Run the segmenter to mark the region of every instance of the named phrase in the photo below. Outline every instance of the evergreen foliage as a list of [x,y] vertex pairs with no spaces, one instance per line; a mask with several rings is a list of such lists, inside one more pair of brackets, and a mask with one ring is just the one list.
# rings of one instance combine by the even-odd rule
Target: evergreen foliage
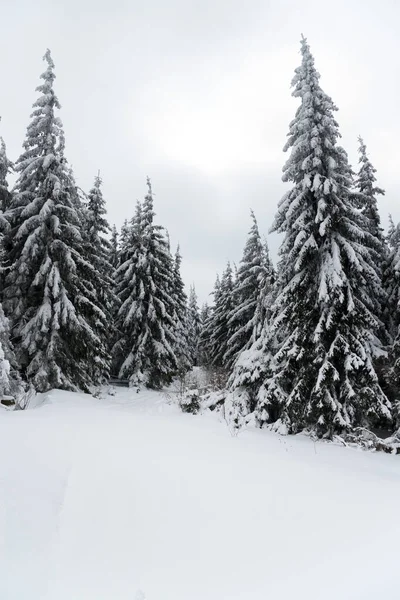
[[193,365],[191,360],[188,342],[188,326],[187,303],[187,298],[181,274],[181,265],[182,259],[178,245],[173,262],[173,271],[171,295],[175,306],[174,321],[174,333],[176,340],[174,351],[178,364],[178,372],[182,375],[188,371]]
[[41,77],[44,81],[37,89],[40,95],[34,106],[24,145],[24,151],[16,163],[15,169],[19,175],[12,204],[9,213],[12,228],[7,241],[9,270],[6,279],[4,307],[12,322],[17,358],[25,377],[32,382],[37,390],[44,391],[55,388],[88,390],[91,384],[100,383],[102,372],[107,372],[107,356],[100,337],[90,324],[97,322],[97,331],[107,319],[98,307],[96,297],[97,290],[91,282],[95,280],[94,267],[86,261],[82,227],[82,216],[75,202],[77,192],[64,156],[64,135],[61,122],[55,112],[61,107],[53,90],[54,66],[49,50],[44,57],[48,67]]
[[244,250],[242,259],[238,268],[233,291],[233,307],[228,317],[229,324],[233,332],[227,343],[227,349],[224,356],[224,361],[227,366],[231,367],[239,354],[249,345],[253,338],[253,334],[259,314],[258,308],[261,294],[261,290],[272,275],[268,252],[268,248],[263,246],[258,227],[257,221],[253,212],[251,212],[252,224]]
[[9,207],[11,203],[12,195],[8,188],[8,184],[7,177],[13,166],[11,162],[7,157],[6,146],[4,142],[3,138],[0,137],[0,210],[4,213]]
[[[202,327],[202,323],[198,305],[196,290],[194,285],[191,284],[188,302],[187,313],[187,334],[189,353],[191,363],[194,367],[200,365],[200,336]],[[203,317],[206,318],[204,315],[207,311],[207,309],[203,307]]]
[[178,362],[174,352],[177,344],[174,318],[176,307],[171,292],[173,286],[171,257],[162,227],[154,224],[153,198],[150,180],[147,179],[148,191],[142,207],[138,202],[135,216],[126,235],[124,244],[121,248],[121,264],[117,271],[117,292],[120,304],[116,323],[120,338],[114,347],[115,362],[119,377],[129,379],[131,385],[139,385],[143,383],[149,387],[158,388],[171,382],[173,375],[178,371]]
[[231,266],[228,262],[220,283],[218,277],[215,285],[214,294],[214,305],[204,325],[202,337],[210,365],[216,368],[227,368],[227,363],[225,356],[228,349],[228,342],[232,335],[233,329],[230,323],[230,316],[232,312],[234,304],[234,285]]
[[[336,109],[330,97],[323,92],[308,44],[303,37],[301,44],[302,64],[295,72],[293,96],[300,99],[300,105],[291,124],[285,150],[291,149],[291,155],[284,167],[283,181],[292,182],[292,187],[281,201],[272,231],[285,233],[281,248],[276,297],[273,308],[273,319],[261,343],[257,340],[254,350],[247,358],[249,362],[247,379],[258,382],[255,415],[259,423],[278,421],[277,426],[292,433],[311,426],[320,435],[349,430],[355,426],[391,422],[390,403],[380,387],[372,359],[383,354],[376,332],[379,325],[370,291],[382,289],[370,249],[375,240],[368,230],[367,217],[355,208],[351,198],[350,170],[345,154],[337,144],[339,132],[334,116]],[[240,381],[233,385],[242,393]],[[237,414],[233,405],[232,415]]]
[[111,265],[114,270],[118,268],[119,262],[119,246],[118,233],[117,229],[114,224],[111,231],[110,250],[110,255],[109,261]]

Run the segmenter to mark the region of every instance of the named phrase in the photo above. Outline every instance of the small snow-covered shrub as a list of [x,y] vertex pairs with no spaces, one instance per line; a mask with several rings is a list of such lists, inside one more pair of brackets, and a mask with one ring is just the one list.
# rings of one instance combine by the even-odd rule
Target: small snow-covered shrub
[[195,414],[200,411],[200,405],[199,390],[195,389],[189,389],[184,392],[179,400],[179,405],[183,412]]

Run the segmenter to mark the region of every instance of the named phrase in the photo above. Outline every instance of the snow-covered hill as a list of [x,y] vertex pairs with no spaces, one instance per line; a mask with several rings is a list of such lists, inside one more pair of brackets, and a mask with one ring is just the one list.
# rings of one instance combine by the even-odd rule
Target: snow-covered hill
[[213,413],[195,417],[180,412],[163,394],[122,389],[104,399],[63,392],[50,392],[36,408],[23,412],[0,411],[0,600],[156,600],[367,600],[379,597],[397,597],[400,478],[400,459],[395,456],[368,453],[321,443],[316,444],[304,437],[283,437],[264,431],[246,431],[232,438],[225,424]]

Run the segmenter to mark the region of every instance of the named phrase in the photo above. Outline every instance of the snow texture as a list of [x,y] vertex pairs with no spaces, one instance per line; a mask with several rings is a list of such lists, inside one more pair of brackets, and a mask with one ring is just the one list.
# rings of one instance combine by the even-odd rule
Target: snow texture
[[320,442],[314,443],[304,436],[284,438],[265,430],[243,431],[233,438],[214,412],[195,417],[181,413],[177,407],[167,403],[163,393],[122,389],[115,395],[96,400],[88,395],[59,391],[38,395],[35,409],[16,412],[0,411],[0,598],[7,600],[174,600],[310,600],[375,600],[382,597],[398,597],[397,542],[400,532],[398,509],[400,466],[397,456],[372,454]]

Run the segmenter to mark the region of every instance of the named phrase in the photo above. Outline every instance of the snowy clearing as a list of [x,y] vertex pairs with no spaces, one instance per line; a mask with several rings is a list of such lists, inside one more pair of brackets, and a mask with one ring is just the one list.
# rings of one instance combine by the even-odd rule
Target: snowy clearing
[[292,599],[369,600],[397,591],[397,550],[399,531],[400,462],[397,456],[368,453],[310,441],[304,437],[281,437],[263,430],[245,431],[235,438],[215,413],[196,416],[181,413],[162,393],[117,389],[116,396],[103,399],[59,391],[42,396],[43,403],[25,412],[0,411],[0,599],[8,600],[134,600],[145,596],[146,600],[280,600]]

